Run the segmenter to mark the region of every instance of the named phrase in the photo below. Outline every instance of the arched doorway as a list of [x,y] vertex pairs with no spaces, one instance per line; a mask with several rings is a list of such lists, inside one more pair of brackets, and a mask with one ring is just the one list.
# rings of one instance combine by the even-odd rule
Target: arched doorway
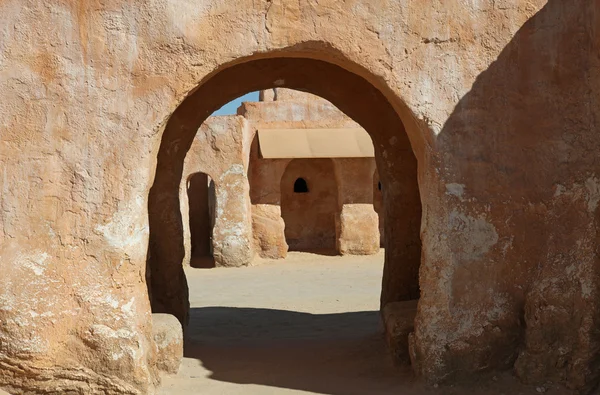
[[326,253],[335,253],[336,245],[336,217],[338,209],[336,180],[333,162],[331,159],[294,159],[288,164],[281,180],[281,214],[285,224],[285,237],[291,251],[306,251]]
[[417,163],[401,119],[383,94],[364,78],[335,64],[307,58],[280,57],[250,60],[224,67],[206,80],[180,104],[166,124],[159,151],[155,179],[149,195],[149,212],[150,234],[148,267],[151,273],[151,290],[153,311],[174,314],[183,324],[187,322],[189,305],[187,285],[182,265],[184,251],[178,190],[185,156],[199,127],[208,116],[226,102],[247,92],[279,86],[311,92],[328,100],[361,125],[371,135],[375,148],[377,166],[385,186],[384,210],[386,218],[386,247],[381,300],[382,306],[390,302],[419,298],[418,272],[421,252],[420,237],[421,207],[417,179]]
[[189,221],[191,245],[191,261],[190,263],[192,267],[210,267],[214,266],[212,259],[213,250],[212,245],[212,232],[214,225],[215,218],[214,214],[215,204],[215,190],[214,183],[207,174],[199,172],[191,175],[188,180],[187,187],[187,193],[189,209]]

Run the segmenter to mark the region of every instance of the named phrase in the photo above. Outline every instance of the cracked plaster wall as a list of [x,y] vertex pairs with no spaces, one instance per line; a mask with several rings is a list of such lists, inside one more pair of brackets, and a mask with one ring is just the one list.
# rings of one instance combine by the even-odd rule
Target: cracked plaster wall
[[[584,392],[598,382],[599,312],[597,180],[599,176],[598,150],[600,20],[597,1],[528,0],[432,1],[323,1],[241,0],[234,4],[223,1],[150,0],[133,3],[118,0],[91,5],[86,2],[9,0],[0,4],[0,268],[0,385],[14,392],[152,393],[157,383],[145,278],[148,231],[148,191],[152,185],[163,126],[180,102],[216,69],[237,59],[285,54],[323,59],[361,75],[381,91],[401,117],[419,164],[420,198],[423,204],[421,296],[410,349],[415,370],[430,381],[449,380],[483,370],[515,368],[518,375],[528,381],[557,380]],[[389,152],[398,138],[378,142],[378,167],[388,190],[402,187],[393,179],[401,162]],[[386,221],[387,240],[397,231],[396,224]],[[394,206],[386,202],[386,219],[396,217]]]

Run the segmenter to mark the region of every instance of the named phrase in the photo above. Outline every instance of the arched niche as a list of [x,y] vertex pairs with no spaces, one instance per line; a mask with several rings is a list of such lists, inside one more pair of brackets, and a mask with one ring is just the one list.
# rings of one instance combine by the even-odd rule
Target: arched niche
[[338,213],[338,193],[333,160],[326,158],[317,159],[293,159],[287,166],[281,180],[281,215],[285,224],[285,237],[291,251],[302,251],[336,253],[336,217]]

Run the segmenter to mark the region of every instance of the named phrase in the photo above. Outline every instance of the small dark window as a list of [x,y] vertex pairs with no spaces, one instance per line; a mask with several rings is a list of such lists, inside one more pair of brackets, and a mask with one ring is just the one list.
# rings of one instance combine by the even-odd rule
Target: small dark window
[[294,192],[297,193],[308,193],[309,191],[307,183],[303,178],[299,178],[295,181],[294,186]]
[[382,190],[382,186],[381,182],[378,182],[378,190],[381,191]]

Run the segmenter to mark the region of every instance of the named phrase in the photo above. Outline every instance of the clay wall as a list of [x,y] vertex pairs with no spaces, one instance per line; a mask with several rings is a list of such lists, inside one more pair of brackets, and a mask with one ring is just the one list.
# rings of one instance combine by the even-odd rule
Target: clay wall
[[[217,261],[212,260],[213,243],[221,246],[223,242],[217,234],[213,239],[213,224],[220,228],[222,215],[217,215],[216,208],[209,209],[209,198],[216,203],[215,184],[208,190],[208,176],[199,170],[211,168],[219,175],[231,163],[248,163],[248,178],[252,208],[252,228],[242,227],[246,233],[240,237],[253,239],[253,248],[264,258],[284,258],[290,246],[292,250],[339,252],[343,254],[372,254],[378,250],[372,242],[376,236],[369,196],[373,181],[368,176],[376,165],[374,159],[334,159],[345,169],[337,171],[325,161],[318,159],[293,160],[287,159],[261,159],[256,134],[257,128],[282,127],[304,128],[309,127],[354,127],[358,125],[326,100],[308,93],[279,88],[260,92],[261,101],[244,103],[238,111],[243,114],[245,125],[240,129],[233,117],[209,117],[200,129],[186,157],[184,168],[185,187],[181,186],[182,215],[187,219],[184,228],[187,264],[189,258],[192,266],[199,267],[248,265],[253,260],[250,252],[234,264],[228,263],[229,257],[221,252]],[[291,194],[289,189],[283,197],[281,187],[287,172],[309,175],[316,189],[308,195]],[[226,191],[219,196],[228,196],[230,201],[234,199],[230,194],[229,185],[221,185]],[[330,194],[326,194],[320,183],[331,185]],[[303,223],[300,214],[303,210],[310,214]],[[245,218],[244,213],[228,213],[233,217]],[[244,197],[240,196],[239,208],[244,209]],[[252,138],[252,143],[248,151],[247,140]],[[221,140],[207,145],[210,139]],[[344,187],[338,192],[337,183]],[[283,201],[287,210],[283,213]],[[182,194],[187,189],[187,197]]]
[[281,215],[281,180],[290,159],[279,159],[265,160],[260,158],[258,144],[258,138],[255,137],[252,142],[250,154],[248,175],[250,186],[250,197],[252,205],[252,219],[254,243],[257,252],[261,257],[274,259],[286,257],[289,248],[285,236],[285,224]]
[[335,158],[336,177],[338,181],[338,199],[339,213],[337,219],[337,249],[342,254],[366,255],[378,252],[380,248],[379,215],[374,211],[373,192],[373,174],[376,167],[374,158]]
[[[409,348],[414,371],[430,382],[450,381],[494,370],[512,370],[527,383],[557,382],[587,393],[598,384],[600,302],[598,121],[600,117],[600,15],[596,0],[475,1],[380,1],[330,2],[325,6],[306,1],[139,1],[82,2],[25,0],[0,2],[0,60],[0,361],[0,385],[16,393],[152,393],[158,384],[151,312],[173,313],[185,325],[189,306],[183,262],[185,255],[180,195],[184,159],[202,122],[221,105],[245,93],[276,86],[307,90],[326,98],[364,127],[373,138],[384,197],[386,258],[381,306],[420,296]],[[239,166],[222,175],[221,182],[237,183],[236,194],[248,189]]]
[[[329,159],[294,159],[287,166],[281,180],[281,214],[285,224],[285,237],[291,251],[308,251],[326,253],[336,253],[336,219],[338,215],[338,192],[336,176],[333,161]],[[307,186],[307,192],[295,192],[295,184],[298,179],[303,179]]]
[[[237,116],[215,116],[207,119],[199,129],[185,158],[182,180],[180,186],[180,196],[185,254],[184,264],[203,267],[210,266],[244,266],[249,264],[254,257],[250,201],[250,189],[247,172],[248,166],[248,145],[250,130],[244,118]],[[193,183],[196,177],[200,178],[198,184]],[[206,259],[212,255],[214,262]],[[202,250],[194,250],[194,242],[196,247]]]

